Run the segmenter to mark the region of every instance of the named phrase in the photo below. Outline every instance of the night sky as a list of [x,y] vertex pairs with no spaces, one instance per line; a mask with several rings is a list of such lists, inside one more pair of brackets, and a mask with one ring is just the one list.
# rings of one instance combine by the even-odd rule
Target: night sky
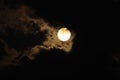
[[[89,76],[91,78],[96,78],[94,77],[95,75],[98,79],[102,76],[108,78],[118,78],[120,74],[120,65],[119,67],[120,61],[120,44],[119,33],[120,35],[119,26],[120,26],[119,21],[120,16],[119,9],[120,9],[119,0],[114,0],[107,2],[98,1],[94,2],[88,1],[81,1],[77,2],[73,1],[57,1],[53,2],[49,1],[29,0],[3,0],[5,5],[10,9],[15,9],[15,10],[19,7],[23,5],[27,6],[30,9],[34,11],[34,14],[29,15],[29,16],[37,18],[41,18],[48,22],[49,22],[49,24],[55,27],[60,26],[65,26],[75,33],[75,37],[73,40],[73,45],[72,50],[68,53],[62,50],[54,48],[49,50],[41,50],[40,54],[35,55],[35,59],[33,60],[32,60],[27,57],[26,56],[21,58],[17,63],[17,65],[10,65],[0,68],[0,74],[4,76],[8,76],[10,77],[17,76],[15,77],[33,76],[33,75],[37,77],[41,75],[44,76],[77,76],[80,78]],[[4,54],[5,56],[5,53],[3,49],[4,47],[2,40],[4,40],[10,48],[14,48],[18,50],[18,51],[22,51],[27,48],[28,49],[32,46],[36,45],[37,44],[42,44],[42,43],[45,39],[44,40],[45,33],[42,33],[34,34],[27,32],[30,34],[24,34],[21,32],[9,29],[9,28],[6,29],[8,33],[7,35],[2,33],[2,28],[0,28],[0,60],[2,61]],[[2,24],[2,21],[5,20],[4,17],[0,16],[0,24]],[[1,2],[1,6],[3,5],[2,0]],[[0,10],[1,11],[3,7],[1,7]],[[6,62],[3,61],[5,64]]]

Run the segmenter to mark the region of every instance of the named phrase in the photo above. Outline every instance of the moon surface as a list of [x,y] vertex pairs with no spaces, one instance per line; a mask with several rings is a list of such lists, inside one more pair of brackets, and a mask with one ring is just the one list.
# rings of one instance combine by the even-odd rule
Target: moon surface
[[70,29],[69,31],[67,28],[61,28],[60,30],[59,28],[57,35],[59,40],[62,41],[68,41],[70,39],[71,35]]

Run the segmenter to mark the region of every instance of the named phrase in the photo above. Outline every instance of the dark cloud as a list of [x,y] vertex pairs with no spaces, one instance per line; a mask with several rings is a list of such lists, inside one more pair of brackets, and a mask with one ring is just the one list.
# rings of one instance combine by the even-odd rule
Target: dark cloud
[[61,27],[59,26],[58,26],[59,28],[54,28],[56,27],[51,26],[46,22],[43,19],[39,18],[35,18],[30,16],[33,15],[34,11],[31,10],[31,9],[24,5],[22,5],[16,8],[11,9],[3,4],[1,4],[0,9],[0,49],[1,47],[0,52],[2,52],[0,55],[2,55],[0,63],[2,65],[0,66],[5,65],[9,65],[13,64],[15,65],[19,60],[25,56],[32,60],[35,58],[34,55],[40,53],[40,52],[42,49],[47,50],[49,50],[53,48],[59,49],[64,51],[68,53],[72,49],[73,41],[72,41],[75,35],[72,32],[72,36],[70,40],[66,42],[62,42],[58,40],[57,35],[56,36],[58,29]]

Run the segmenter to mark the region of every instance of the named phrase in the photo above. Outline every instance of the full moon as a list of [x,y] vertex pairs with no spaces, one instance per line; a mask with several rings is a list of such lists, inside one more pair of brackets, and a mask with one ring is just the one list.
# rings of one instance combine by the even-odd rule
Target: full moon
[[71,32],[66,28],[61,28],[60,30],[59,28],[57,35],[59,40],[62,41],[68,41],[69,40],[71,36]]

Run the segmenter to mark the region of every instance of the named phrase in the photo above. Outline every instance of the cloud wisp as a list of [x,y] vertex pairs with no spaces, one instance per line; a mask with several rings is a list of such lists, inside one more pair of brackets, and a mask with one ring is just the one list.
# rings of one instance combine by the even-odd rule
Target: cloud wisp
[[[58,40],[57,33],[59,29],[59,25],[57,28],[53,26],[51,26],[45,21],[41,18],[34,18],[30,16],[32,12],[27,6],[23,5],[15,9],[10,9],[4,5],[2,5],[0,9],[0,39],[1,55],[3,54],[3,55],[0,61],[0,66],[4,65],[8,65],[15,64],[23,57],[26,56],[30,59],[32,60],[35,58],[34,55],[40,53],[40,52],[42,49],[47,50],[49,50],[53,48],[59,49],[64,51],[67,53],[69,53],[71,51],[73,43],[73,39],[75,36],[74,32],[69,40],[65,42],[61,42],[63,41]],[[32,37],[27,37],[30,36]],[[27,40],[24,40],[25,39]]]

